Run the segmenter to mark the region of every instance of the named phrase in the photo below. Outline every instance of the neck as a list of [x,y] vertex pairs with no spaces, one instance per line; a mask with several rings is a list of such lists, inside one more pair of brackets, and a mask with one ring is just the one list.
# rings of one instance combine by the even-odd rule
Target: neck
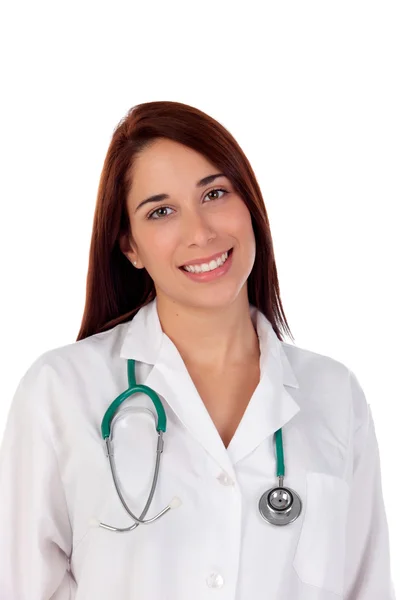
[[258,364],[260,354],[258,337],[250,315],[250,307],[247,296],[242,294],[229,306],[206,308],[179,304],[162,295],[157,296],[157,310],[163,332],[168,336],[177,348],[185,364],[207,369],[215,373],[222,372],[228,368],[237,367],[242,368],[246,364]]

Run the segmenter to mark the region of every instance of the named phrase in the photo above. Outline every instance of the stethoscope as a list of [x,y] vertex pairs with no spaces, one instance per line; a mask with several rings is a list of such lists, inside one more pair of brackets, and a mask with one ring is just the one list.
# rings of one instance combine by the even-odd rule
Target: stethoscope
[[[119,395],[111,404],[104,415],[101,426],[102,437],[105,441],[106,456],[108,457],[115,488],[122,504],[126,511],[135,522],[132,526],[125,528],[118,528],[99,522],[98,526],[116,532],[126,532],[131,531],[141,524],[153,523],[170,510],[179,507],[182,503],[179,497],[174,497],[166,507],[151,519],[144,519],[152,501],[155,491],[159,474],[160,460],[164,444],[163,435],[166,431],[166,416],[164,408],[160,399],[156,392],[146,385],[137,384],[135,374],[135,360],[129,358],[127,362],[128,384],[128,389]],[[143,393],[151,398],[157,413],[157,421],[153,412],[148,409],[139,408],[136,410],[144,410],[150,413],[154,419],[158,437],[155,467],[151,489],[147,502],[139,518],[131,512],[122,495],[116,471],[113,446],[113,428],[116,421],[125,411],[120,411],[114,420],[115,414],[122,403],[135,393]],[[301,512],[302,504],[299,495],[290,488],[284,487],[283,483],[285,471],[282,435],[282,428],[275,432],[278,486],[270,489],[263,493],[259,501],[259,511],[264,520],[274,525],[286,525],[297,519]]]

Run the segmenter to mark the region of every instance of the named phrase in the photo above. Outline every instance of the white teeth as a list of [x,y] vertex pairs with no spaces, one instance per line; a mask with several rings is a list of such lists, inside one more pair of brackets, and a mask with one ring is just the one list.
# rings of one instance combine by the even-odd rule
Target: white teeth
[[211,271],[217,268],[223,264],[226,260],[228,256],[228,252],[224,252],[222,255],[215,260],[212,260],[209,264],[204,263],[200,265],[189,265],[182,267],[187,271],[194,273],[197,273]]

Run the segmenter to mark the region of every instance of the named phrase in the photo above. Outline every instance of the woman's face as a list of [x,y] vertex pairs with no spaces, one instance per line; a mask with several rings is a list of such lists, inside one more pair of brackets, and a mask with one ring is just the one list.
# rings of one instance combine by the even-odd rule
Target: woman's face
[[[137,157],[132,172],[132,186],[128,194],[127,205],[131,228],[131,238],[123,237],[120,241],[121,250],[131,262],[136,261],[136,268],[145,268],[154,282],[158,297],[163,296],[173,302],[202,308],[222,307],[234,301],[241,292],[247,294],[246,282],[255,261],[255,239],[249,210],[227,177],[220,176],[202,185],[197,185],[201,179],[219,172],[204,156],[179,143],[163,138],[157,140]],[[213,255],[219,255],[232,248],[233,252],[229,260],[229,269],[221,275],[207,281],[191,278],[179,267],[202,258],[206,264]],[[170,197],[141,205],[143,201],[156,194],[166,194]]]

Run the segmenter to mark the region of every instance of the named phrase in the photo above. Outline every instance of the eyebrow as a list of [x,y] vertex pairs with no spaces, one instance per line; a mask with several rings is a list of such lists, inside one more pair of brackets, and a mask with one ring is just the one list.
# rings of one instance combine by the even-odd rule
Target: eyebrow
[[[161,194],[157,194],[149,197],[141,202],[139,204],[135,210],[135,214],[144,204],[153,203],[168,199],[171,197],[168,194],[162,193]],[[198,181],[196,185],[197,188],[203,187],[207,185],[213,181],[217,178],[222,176],[225,177],[224,173],[215,173],[217,174],[212,174],[205,177]]]

